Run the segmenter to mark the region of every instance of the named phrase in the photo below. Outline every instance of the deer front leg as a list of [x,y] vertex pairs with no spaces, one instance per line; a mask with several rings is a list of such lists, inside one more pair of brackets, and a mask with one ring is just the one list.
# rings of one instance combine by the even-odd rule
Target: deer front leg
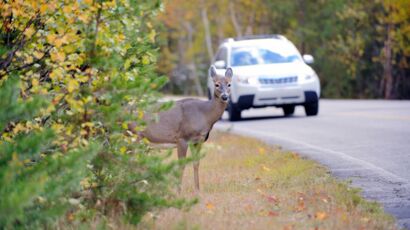
[[[186,141],[182,139],[179,139],[177,143],[177,147],[178,159],[180,160],[186,157],[187,153],[188,145]],[[180,174],[179,184],[180,183],[178,190],[180,191],[181,190],[183,174],[184,172],[185,165],[181,165]]]
[[198,192],[200,190],[199,179],[199,164],[200,152],[202,145],[202,143],[196,143],[198,144],[194,144],[191,149],[191,152],[194,158],[198,158],[198,160],[193,163],[194,176],[195,188]]

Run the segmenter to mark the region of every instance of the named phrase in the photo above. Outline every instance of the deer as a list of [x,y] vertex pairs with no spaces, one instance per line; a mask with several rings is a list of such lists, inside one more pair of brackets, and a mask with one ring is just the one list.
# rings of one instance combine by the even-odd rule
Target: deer
[[[214,95],[210,100],[206,101],[189,98],[176,101],[171,109],[158,113],[158,122],[154,122],[147,124],[146,128],[139,134],[142,138],[146,138],[151,144],[170,144],[177,147],[178,160],[186,157],[189,145],[191,147],[191,154],[199,152],[203,143],[207,141],[209,134],[212,129],[214,124],[218,121],[227,107],[230,96],[230,90],[233,73],[232,69],[228,67],[225,72],[225,76],[218,76],[215,67],[211,66],[209,70],[209,74],[214,83]],[[199,160],[196,160],[193,165],[195,188],[198,192],[200,188],[199,181]],[[184,165],[181,169],[181,183],[184,169]]]

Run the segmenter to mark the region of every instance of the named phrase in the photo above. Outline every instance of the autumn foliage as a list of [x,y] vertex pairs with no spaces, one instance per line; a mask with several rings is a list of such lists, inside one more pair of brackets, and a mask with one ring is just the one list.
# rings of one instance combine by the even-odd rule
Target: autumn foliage
[[[283,34],[296,45],[302,54],[311,53],[315,58],[314,68],[320,77],[322,89],[322,96],[330,98],[379,98],[394,99],[410,98],[410,0],[372,0],[368,1],[352,0],[295,0],[291,1],[275,0],[199,0],[185,1],[181,0],[166,0],[166,7],[160,18],[165,26],[161,37],[166,41],[162,44],[160,60],[161,71],[169,75],[171,80],[168,88],[173,92],[189,94],[205,94],[206,71],[219,44],[226,38],[257,34]],[[203,86],[202,91],[198,85]]]
[[114,213],[118,217],[123,216],[129,223],[137,223],[146,212],[157,207],[171,206],[182,207],[188,203],[174,198],[172,190],[180,162],[164,161],[168,156],[150,155],[152,151],[133,134],[127,131],[127,124],[131,121],[138,123],[136,130],[143,128],[142,116],[147,107],[154,103],[157,97],[156,90],[167,81],[155,73],[156,47],[155,16],[161,4],[157,1],[143,1],[121,0],[112,1],[98,0],[71,1],[43,0],[20,1],[0,1],[1,14],[0,49],[0,94],[1,98],[0,125],[0,228],[25,228],[54,226],[58,224],[85,225],[95,222],[107,224]]

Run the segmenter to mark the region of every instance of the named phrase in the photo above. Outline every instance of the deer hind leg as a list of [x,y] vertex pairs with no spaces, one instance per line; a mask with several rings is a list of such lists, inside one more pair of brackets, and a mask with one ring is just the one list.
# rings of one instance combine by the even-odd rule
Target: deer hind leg
[[199,179],[199,167],[200,153],[202,145],[202,143],[195,143],[197,144],[193,144],[191,148],[191,153],[194,159],[196,158],[196,159],[193,164],[194,178],[195,185],[195,189],[198,191],[200,190]]
[[[187,153],[188,145],[186,141],[182,139],[180,139],[177,143],[177,147],[178,159],[180,160],[186,157]],[[184,172],[185,165],[181,165],[180,174],[179,183],[180,183],[178,188],[179,192],[181,190],[183,174]]]

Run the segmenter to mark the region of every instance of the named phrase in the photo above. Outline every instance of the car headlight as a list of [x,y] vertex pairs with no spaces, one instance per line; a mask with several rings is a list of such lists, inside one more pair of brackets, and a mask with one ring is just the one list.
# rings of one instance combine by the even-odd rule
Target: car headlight
[[316,76],[316,74],[314,73],[309,73],[311,74],[306,74],[302,76],[304,78],[301,78],[305,81],[309,81],[313,80]]
[[249,84],[254,85],[258,83],[258,79],[256,77],[242,76],[237,76],[237,81],[244,84]]

